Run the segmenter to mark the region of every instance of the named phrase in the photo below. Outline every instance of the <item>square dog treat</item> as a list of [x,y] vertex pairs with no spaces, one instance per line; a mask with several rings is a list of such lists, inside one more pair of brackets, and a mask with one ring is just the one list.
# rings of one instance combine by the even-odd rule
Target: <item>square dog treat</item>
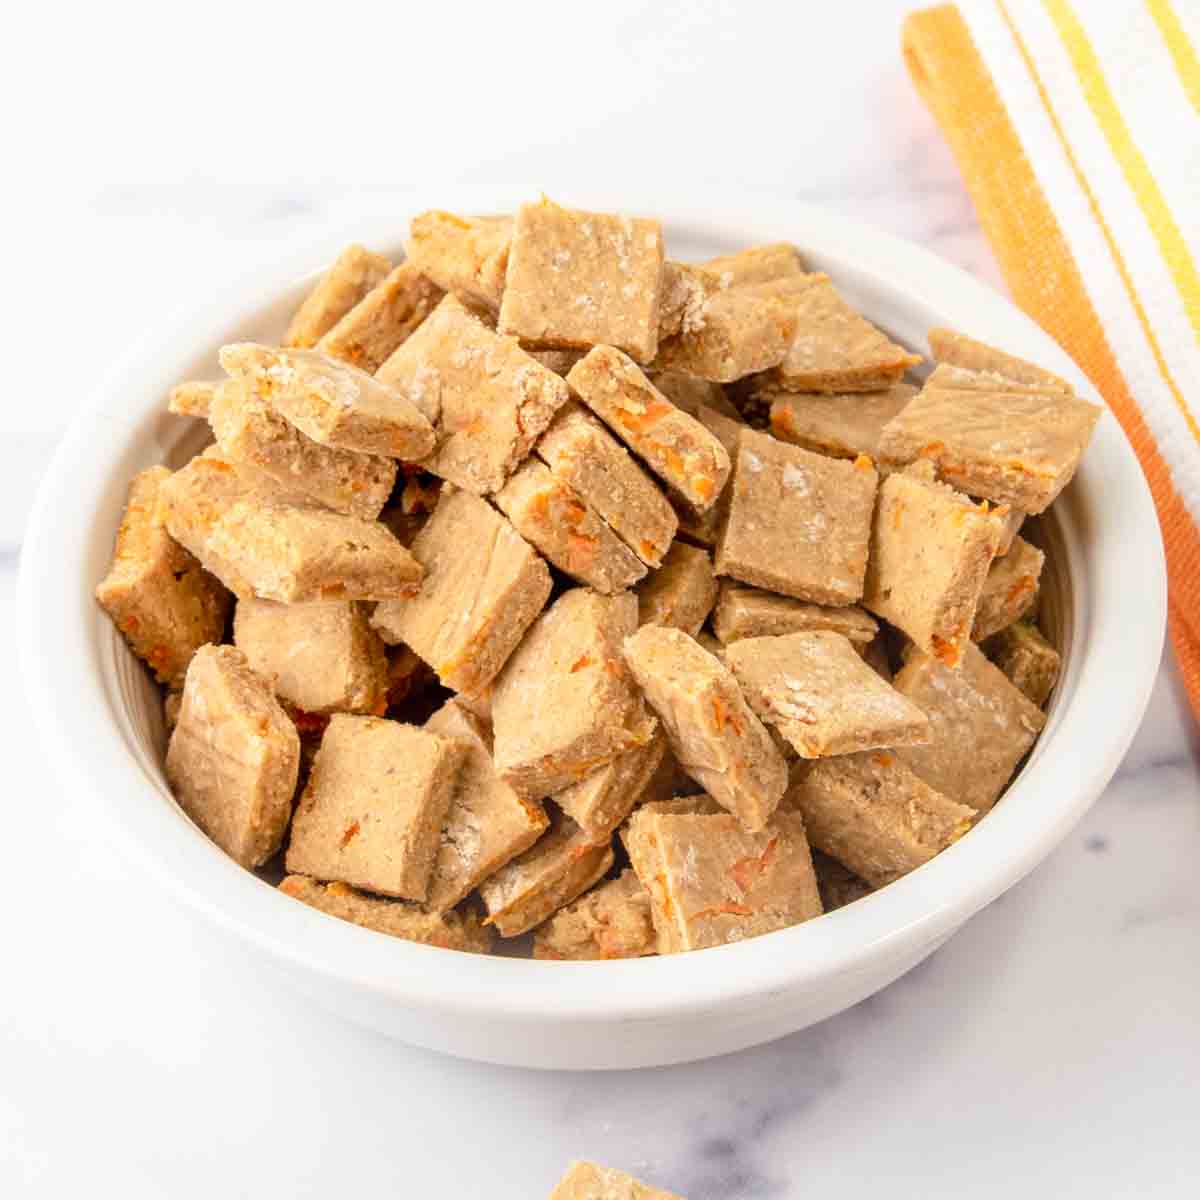
[[991,660],[1025,696],[1040,707],[1045,705],[1057,681],[1061,666],[1061,657],[1033,624],[1019,620],[988,639],[981,647]]
[[203,644],[221,642],[231,598],[223,586],[181,545],[168,534],[159,505],[160,489],[172,474],[164,467],[152,467],[136,475],[130,487],[129,499],[116,536],[114,555],[107,574],[96,590],[97,598],[135,654],[149,665],[161,682],[180,686],[193,655]]
[[975,614],[972,637],[979,642],[1009,626],[1029,612],[1037,598],[1039,581],[1045,558],[1043,551],[1016,535],[1007,554],[994,559],[984,582]]
[[439,303],[444,293],[412,263],[406,262],[400,264],[368,292],[317,341],[315,348],[328,356],[342,360],[373,374],[403,342],[407,340]]
[[521,349],[514,340],[496,335],[476,314],[454,297],[447,297],[422,327],[383,367],[376,378],[404,392],[439,430],[440,440],[437,450],[422,463],[425,469],[480,496],[497,491],[525,457],[570,395],[565,381]]
[[659,729],[646,744],[626,751],[553,797],[556,804],[596,840],[607,838],[642,799],[664,758],[667,738]]
[[657,953],[657,940],[651,917],[649,895],[632,870],[627,868],[620,876],[601,884],[558,911],[534,932],[533,958],[547,960],[605,960],[646,956]]
[[822,910],[803,820],[797,811],[778,811],[762,831],[748,832],[732,815],[662,811],[639,809],[627,827],[626,842],[635,871],[649,894],[660,954],[677,953],[730,943],[768,933],[821,915]]
[[217,384],[210,381],[186,381],[171,388],[168,398],[168,411],[174,414],[208,419],[212,400]]
[[772,434],[781,440],[799,445],[814,452],[839,458],[854,459],[863,454],[873,459],[878,457],[880,432],[916,395],[917,389],[911,385],[899,383],[886,390],[857,393],[806,394],[782,392],[765,392],[761,397],[770,402],[770,425]]
[[901,748],[894,752],[924,780],[945,795],[982,813],[991,808],[1045,723],[1045,717],[973,643],[966,644],[960,666],[952,670],[937,658],[915,651],[896,676],[895,687],[920,707],[931,720],[932,741],[926,746]]
[[684,1200],[684,1198],[645,1184],[623,1172],[586,1162],[573,1162],[550,1196],[550,1200]]
[[1020,384],[1043,388],[1070,395],[1073,390],[1070,384],[1052,373],[1023,360],[949,329],[939,328],[929,330],[928,337],[935,362],[972,372],[988,374]]
[[568,817],[555,812],[550,830],[526,852],[503,867],[480,885],[479,892],[488,912],[488,921],[505,937],[516,937],[539,925],[556,911],[577,898],[607,873],[615,860],[610,838],[597,843]]
[[492,758],[490,733],[485,722],[452,699],[430,717],[424,726],[428,731],[464,742],[468,746],[445,822],[426,898],[426,907],[438,913],[453,907],[506,863],[532,846],[548,827],[548,817],[539,803],[522,799],[496,775]]
[[336,714],[331,717],[294,816],[286,860],[287,872],[342,882],[384,895],[422,901],[426,898],[444,824],[467,749],[467,743],[397,722],[373,717]]
[[296,729],[274,697],[268,685],[254,674],[242,653],[234,647],[207,645],[195,652],[188,670],[179,712],[166,755],[166,774],[179,805],[210,839],[242,866],[253,869],[277,852],[287,828],[298,777],[300,750]]
[[255,672],[273,686],[277,697],[308,713],[356,712],[381,714],[388,692],[388,665],[384,645],[370,625],[364,605],[358,601],[332,600],[287,605],[249,597],[239,600],[235,611],[234,640]]
[[407,460],[421,460],[433,450],[436,441],[432,426],[403,394],[377,381],[364,371],[310,350],[283,351],[251,343],[236,343],[220,349],[220,365],[315,443]]
[[406,249],[410,261],[440,288],[495,311],[499,306],[503,290],[514,221],[508,216],[464,217],[438,210],[430,210],[412,218]]
[[647,566],[659,566],[675,535],[678,520],[667,499],[625,449],[591,413],[573,401],[562,408],[536,446],[537,455],[549,466],[554,476],[576,492]]
[[751,710],[736,681],[726,666],[680,630],[646,624],[624,642],[625,659],[647,700],[661,720],[672,751],[681,768],[749,830],[762,830],[786,788],[786,765],[765,727]]
[[758,589],[739,585],[727,580],[721,583],[712,622],[717,637],[725,646],[747,637],[781,636],[786,634],[827,630],[840,634],[860,648],[871,642],[878,630],[877,622],[862,608],[855,606],[829,607],[812,604]]
[[661,567],[637,588],[639,625],[656,624],[678,628],[695,638],[716,602],[718,588],[710,557],[705,551],[682,542],[674,542]]
[[431,912],[413,902],[370,896],[340,882],[324,884],[301,875],[289,875],[278,885],[281,892],[327,914],[377,932],[444,949],[485,954],[490,953],[496,939],[492,930],[482,924],[476,911]]
[[564,592],[532,626],[495,681],[492,706],[496,765],[501,776],[527,798],[538,798],[560,792],[621,753],[648,742],[656,728],[621,658],[622,641],[636,626],[636,599],[630,592],[607,598],[585,588]]
[[387,642],[408,644],[435,670],[444,685],[462,693],[479,693],[495,677],[548,599],[553,584],[546,564],[510,524],[484,501],[464,491],[450,490],[443,494],[434,513],[412,542],[412,555],[425,571],[419,592],[411,598],[379,604],[372,620]]
[[969,830],[977,813],[971,808],[948,798],[926,784],[892,753],[877,751],[826,758],[814,763],[798,763],[792,770],[792,783],[782,805],[802,812],[811,845],[840,862],[872,887],[882,887],[926,862]]
[[812,860],[824,913],[835,911],[872,893],[876,889],[835,859],[813,848]]
[[1002,532],[1002,521],[950,487],[910,471],[886,477],[879,489],[863,604],[905,632],[920,648],[940,656],[953,667],[970,637],[978,603]]
[[777,728],[803,758],[814,758],[898,745],[923,745],[930,740],[930,723],[921,710],[883,680],[864,662],[849,640],[837,633],[824,631],[741,639],[726,647],[723,660],[733,673],[751,707],[764,722]]
[[573,489],[553,474],[542,461],[529,460],[516,471],[495,497],[495,503],[508,517],[519,533],[529,541],[554,565],[575,579],[607,595],[625,590],[645,576],[646,566]]
[[878,478],[868,459],[860,458],[851,463],[821,456],[747,428],[742,430],[732,478],[729,515],[716,551],[715,572],[761,587],[818,604],[847,605],[861,598],[867,564],[868,544]]
[[721,287],[725,288],[764,283],[804,275],[804,268],[796,247],[788,243],[779,242],[753,247],[728,255],[720,256],[709,260],[702,265],[705,270],[717,276]]
[[499,332],[515,335],[530,346],[584,348],[600,344],[618,347],[642,363],[652,361],[657,349],[663,273],[662,229],[658,221],[567,209],[545,200],[521,206],[517,213],[498,325]]
[[344,250],[306,298],[293,317],[284,339],[284,345],[291,348],[310,348],[389,274],[392,268],[388,259],[353,243]]
[[701,424],[667,400],[629,358],[610,346],[596,346],[569,373],[567,382],[586,404],[619,435],[650,468],[700,513],[714,504],[730,474],[729,456],[719,440]]
[[397,464],[389,458],[320,444],[307,437],[244,381],[228,379],[215,392],[210,410],[210,421],[221,452],[233,460],[246,463],[271,476],[284,488],[305,494],[308,501],[363,520],[374,520],[386,503],[396,480]]

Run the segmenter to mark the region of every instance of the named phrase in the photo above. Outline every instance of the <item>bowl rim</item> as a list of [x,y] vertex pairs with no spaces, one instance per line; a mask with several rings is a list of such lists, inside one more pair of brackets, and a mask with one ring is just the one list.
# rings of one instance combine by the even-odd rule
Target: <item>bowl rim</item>
[[[1030,761],[980,829],[886,889],[817,920],[703,953],[602,962],[548,962],[447,952],[361,929],[286,898],[218,851],[164,794],[119,731],[95,646],[94,580],[84,580],[89,522],[74,515],[92,512],[128,444],[131,427],[150,412],[151,380],[169,381],[197,348],[224,340],[298,280],[321,270],[350,241],[390,246],[406,231],[407,216],[435,206],[406,191],[315,238],[308,234],[267,263],[251,263],[210,303],[179,311],[119,358],[70,425],[37,492],[22,549],[15,624],[32,715],[64,787],[94,794],[104,806],[116,845],[178,900],[277,960],[412,1008],[486,1019],[535,1018],[559,1023],[677,1019],[856,972],[896,945],[935,938],[960,924],[1033,868],[1069,830],[1112,777],[1139,724],[1158,670],[1166,621],[1166,575],[1157,515],[1134,452],[1107,406],[1072,490],[1086,494],[1089,503],[1087,580],[1076,586],[1077,621],[1071,656],[1078,674],[1069,704],[1059,706]],[[841,271],[929,308],[970,314],[970,331],[1062,374],[1086,397],[1104,404],[1081,370],[1045,332],[999,293],[927,250],[853,219],[786,198],[754,192],[732,197],[641,197],[589,189],[562,201],[586,209],[660,214],[665,226],[738,236],[747,243],[787,239]],[[453,185],[438,190],[435,203],[468,212],[510,211],[529,196],[512,188]]]

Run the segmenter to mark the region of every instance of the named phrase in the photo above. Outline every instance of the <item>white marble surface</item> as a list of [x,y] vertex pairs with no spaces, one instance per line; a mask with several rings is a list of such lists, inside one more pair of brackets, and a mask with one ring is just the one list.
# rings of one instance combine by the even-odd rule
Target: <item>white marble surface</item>
[[[1036,873],[984,912],[925,965],[858,1008],[778,1044],[703,1064],[621,1075],[534,1074],[447,1060],[362,1033],[312,1009],[162,901],[109,852],[86,797],[53,789],[22,703],[12,647],[0,645],[13,682],[3,708],[5,885],[0,924],[0,1197],[345,1195],[543,1197],[569,1157],[587,1156],[638,1172],[695,1200],[823,1195],[1192,1197],[1200,1170],[1196,1125],[1200,1071],[1200,743],[1169,660],[1126,765],[1086,820]],[[170,307],[203,295],[241,262],[412,179],[521,180],[541,189],[634,172],[644,181],[767,188],[836,207],[922,242],[1000,286],[949,157],[905,78],[896,49],[903,2],[846,3],[817,17],[807,6],[739,5],[737,23],[708,5],[619,2],[588,13],[570,6],[451,6],[417,17],[341,4],[316,24],[208,5],[189,28],[164,25],[163,9],[105,5],[60,38],[52,15],[32,15],[32,45],[53,45],[60,98],[17,123],[16,146],[41,172],[27,192],[7,195],[7,328],[0,518],[0,630],[7,630],[26,498],[57,435],[98,371]],[[46,64],[31,52],[0,83],[8,110],[30,95]]]

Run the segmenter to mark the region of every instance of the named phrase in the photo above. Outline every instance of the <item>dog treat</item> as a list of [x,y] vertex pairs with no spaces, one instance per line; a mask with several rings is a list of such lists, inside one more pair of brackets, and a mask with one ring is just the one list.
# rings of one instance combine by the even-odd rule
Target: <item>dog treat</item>
[[631,592],[607,598],[583,587],[564,592],[532,626],[495,681],[492,707],[497,771],[513,788],[530,799],[558,793],[626,750],[648,743],[656,727],[622,662],[622,640],[636,628],[637,604]]
[[972,637],[979,642],[1005,628],[1028,613],[1037,599],[1039,579],[1045,558],[1043,551],[1015,535],[1008,553],[994,559],[984,582],[975,614]]
[[553,584],[546,564],[504,518],[483,501],[467,492],[453,490],[443,495],[433,515],[412,543],[412,555],[425,572],[419,592],[408,599],[378,604],[372,621],[386,641],[407,643],[435,670],[444,685],[462,693],[476,693],[487,686],[500,670],[548,599]]
[[611,346],[598,346],[587,354],[569,373],[567,382],[586,404],[611,427],[650,468],[700,513],[712,505],[728,479],[730,468],[729,457],[719,440],[699,423],[667,400],[629,358]]
[[208,419],[213,396],[218,385],[210,381],[186,381],[171,388],[168,397],[168,411],[174,414]]
[[878,476],[865,457],[849,462],[823,457],[745,427],[741,432],[731,485],[729,515],[717,547],[714,570],[719,574],[817,604],[844,605],[858,601],[862,594]]
[[723,664],[680,630],[646,624],[624,642],[625,661],[663,725],[678,764],[724,807],[734,814],[748,831],[763,829],[786,787],[786,765],[765,727],[748,705],[733,675]]
[[644,810],[637,811],[627,827],[626,842],[634,869],[648,892],[660,954],[679,953],[743,940],[808,920],[823,913],[803,821],[797,810],[778,811],[757,833],[744,829],[732,815]]
[[307,437],[323,445],[413,461],[426,457],[435,447],[435,435],[431,425],[403,394],[381,383],[364,371],[310,350],[281,351],[252,343],[238,343],[222,347],[219,357],[223,368],[266,402]]
[[336,714],[331,717],[294,816],[286,860],[287,872],[338,881],[388,896],[422,901],[426,898],[444,824],[467,749],[467,743],[397,722],[373,717]]
[[846,906],[872,893],[876,889],[835,859],[814,848],[812,848],[812,860],[823,910],[828,913]]
[[532,956],[537,959],[564,960],[602,960],[640,957],[657,953],[657,939],[651,918],[649,896],[632,869],[626,869],[616,878],[601,884],[561,909],[535,930]]
[[763,722],[776,727],[803,758],[814,758],[884,747],[928,744],[931,723],[918,707],[877,676],[845,637],[835,632],[821,631],[742,639],[726,647],[723,659],[737,680],[747,701]]
[[653,385],[677,407],[692,416],[697,416],[699,406],[704,405],[733,420],[740,420],[740,413],[728,398],[721,384],[676,372],[661,370],[647,371],[647,376]]
[[484,880],[535,843],[549,825],[547,814],[539,803],[522,799],[496,775],[492,758],[490,733],[484,721],[452,699],[429,718],[424,727],[427,731],[462,741],[467,747],[443,829],[426,897],[426,908],[441,913],[459,903]]
[[887,477],[879,487],[863,601],[866,607],[902,630],[922,649],[937,655],[954,667],[969,637],[1003,525],[984,505],[978,506],[948,486],[911,470]]
[[841,634],[858,647],[864,646],[876,636],[878,624],[866,611],[857,606],[832,607],[813,604],[723,579],[712,616],[713,629],[718,640],[726,646],[746,637],[778,636],[793,633],[827,630]]
[[555,803],[596,841],[607,838],[643,798],[663,759],[666,749],[666,735],[659,729],[647,743],[623,752],[576,783],[553,796]]
[[526,852],[503,867],[480,885],[479,893],[488,911],[488,920],[503,937],[516,937],[539,925],[556,911],[577,898],[607,873],[615,861],[610,839],[597,842],[568,817],[556,812],[552,816],[550,830]]
[[623,1172],[586,1162],[573,1162],[550,1196],[550,1200],[685,1200],[678,1196],[645,1184]]
[[210,839],[242,866],[256,868],[277,852],[287,828],[297,783],[300,751],[298,733],[267,685],[251,671],[243,653],[231,646],[206,645],[197,650],[188,669],[177,721],[168,746],[165,766],[167,778],[181,807]]
[[780,392],[765,392],[761,398],[770,403],[770,430],[775,437],[815,452],[838,458],[855,459],[861,454],[876,460],[879,453],[879,439],[883,427],[904,409],[918,391],[911,385],[898,383],[882,392],[807,394]]
[[1040,707],[1045,705],[1057,681],[1061,667],[1061,657],[1034,625],[1026,621],[1017,621],[989,638],[981,647],[991,660],[1029,700]]
[[872,887],[882,887],[926,862],[969,830],[976,816],[974,809],[946,797],[924,782],[891,751],[875,751],[830,757],[811,763],[799,763],[792,769],[791,784],[782,806],[801,812],[812,846],[835,859]]
[[623,350],[639,362],[651,362],[657,350],[663,269],[662,229],[658,221],[567,209],[545,200],[518,208],[498,321],[499,332],[518,336],[525,344],[543,347],[584,348],[602,344]]
[[234,641],[256,673],[273,686],[276,696],[309,713],[355,712],[364,713],[381,712],[388,691],[388,665],[383,643],[370,626],[364,605],[357,601],[335,600],[285,605],[249,597],[237,601],[234,624]]
[[718,588],[710,557],[705,551],[681,542],[674,542],[660,567],[637,587],[639,625],[656,624],[678,628],[695,638],[708,617],[716,600]]
[[928,337],[932,354],[936,362],[976,373],[984,373],[1020,384],[1043,388],[1068,395],[1073,393],[1071,385],[1059,377],[1028,362],[948,329],[939,328],[929,330]]
[[779,242],[752,247],[733,254],[716,257],[702,264],[705,270],[717,276],[721,287],[725,288],[770,282],[804,274],[804,268],[798,252],[790,243]]
[[377,932],[444,949],[483,954],[490,953],[495,941],[494,931],[482,924],[476,911],[469,909],[463,911],[431,912],[416,903],[367,895],[342,882],[324,884],[301,875],[289,875],[278,885],[281,892],[327,914]]
[[626,450],[590,412],[573,402],[561,409],[535,449],[556,477],[580,496],[646,565],[659,566],[675,535],[678,521],[668,501]]
[[306,298],[293,317],[284,339],[284,345],[290,348],[311,348],[373,289],[382,282],[392,269],[390,260],[353,243],[342,252]]
[[918,651],[912,654],[895,678],[895,687],[923,710],[931,721],[932,741],[926,746],[903,747],[894,751],[917,775],[946,796],[983,813],[991,808],[1045,723],[1045,715],[972,643],[967,643],[958,669],[950,668],[936,658]]
[[421,325],[442,299],[443,292],[412,263],[404,262],[395,267],[387,276],[369,291],[316,342],[315,348],[324,354],[342,360],[373,374]]
[[662,285],[658,331],[660,343],[680,333],[685,325],[691,327],[699,309],[708,295],[720,287],[719,279],[698,265],[665,260],[663,266]]
[[641,560],[573,489],[556,477],[543,462],[532,459],[522,465],[495,496],[495,502],[510,520],[519,533],[535,546],[551,563],[570,576],[606,595],[623,591],[645,576],[647,568]]
[[159,503],[160,491],[172,473],[164,467],[152,467],[136,475],[130,487],[128,500],[116,537],[114,555],[107,574],[96,590],[96,597],[136,655],[147,663],[161,682],[180,686],[194,653],[204,644],[221,641],[231,598],[219,581],[206,571],[192,554],[169,535]]
[[438,210],[430,210],[412,218],[406,249],[411,263],[441,289],[496,311],[503,291],[513,226],[513,218],[505,216],[464,217]]

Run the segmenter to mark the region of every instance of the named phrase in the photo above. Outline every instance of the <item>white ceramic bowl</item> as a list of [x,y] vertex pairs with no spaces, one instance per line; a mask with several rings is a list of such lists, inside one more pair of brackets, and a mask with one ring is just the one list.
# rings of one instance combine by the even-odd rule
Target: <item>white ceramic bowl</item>
[[[275,340],[315,274],[350,239],[398,252],[408,215],[435,204],[466,212],[512,209],[521,195],[454,189],[410,199],[306,248],[298,260],[254,271],[204,314],[191,314],[144,342],[113,371],[68,432],[39,491],[23,551],[17,628],[30,702],[65,787],[94,797],[118,841],[167,892],[333,1012],[411,1043],[485,1061],[553,1068],[628,1068],[713,1056],[778,1037],[835,1014],[895,980],[1043,859],[1073,826],[1111,778],[1140,721],[1159,662],[1165,619],[1165,578],[1158,523],[1139,467],[1114,418],[1105,413],[1077,479],[1056,504],[1049,528],[1064,671],[1041,740],[1001,803],[972,833],[931,862],[883,891],[821,919],[740,944],[679,956],[617,962],[568,964],[458,954],[406,943],[341,922],[284,897],[224,856],[176,807],[161,774],[163,731],[156,693],[92,597],[107,564],[129,477],[152,463],[178,464],[196,444],[196,428],[163,409],[168,386],[184,378],[216,375],[216,348],[233,339]],[[659,214],[674,257],[703,258],[757,242],[790,239],[864,311],[896,337],[922,350],[929,327],[952,324],[1070,378],[1083,395],[1098,399],[1080,371],[1045,333],[995,292],[913,245],[842,218],[786,201],[681,201],[591,194],[564,198],[583,207]]]

